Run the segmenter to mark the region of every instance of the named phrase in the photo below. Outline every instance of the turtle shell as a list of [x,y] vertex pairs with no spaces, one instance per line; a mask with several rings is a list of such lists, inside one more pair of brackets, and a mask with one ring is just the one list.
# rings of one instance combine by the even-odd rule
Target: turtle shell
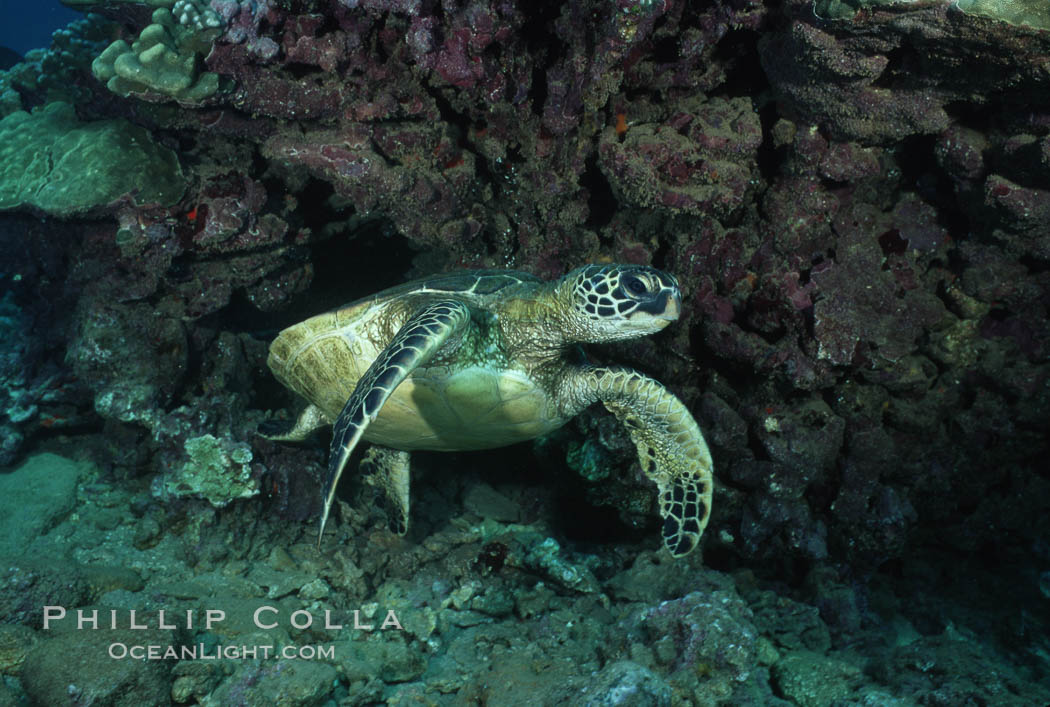
[[362,298],[337,309],[341,310],[352,309],[362,303],[388,301],[407,294],[442,293],[453,295],[461,295],[482,300],[489,296],[496,295],[507,288],[515,285],[543,283],[541,279],[527,272],[506,270],[474,270],[453,272],[415,280],[381,291],[376,294]]
[[[394,448],[451,450],[495,447],[533,438],[561,425],[548,394],[533,381],[527,372],[500,358],[496,339],[466,341],[452,361],[417,370],[396,389],[366,433],[365,438]],[[360,379],[409,317],[426,302],[449,297],[462,300],[481,315],[494,302],[509,294],[524,294],[543,281],[529,273],[499,270],[482,270],[446,274],[405,283],[313,317],[283,330],[271,345],[268,364],[277,379],[318,407],[330,423],[337,417]],[[497,336],[493,332],[483,333],[475,328],[474,338]]]
[[543,283],[541,279],[527,272],[496,270],[474,270],[446,273],[407,282],[358,299],[305,321],[281,332],[278,338],[307,323],[316,320],[325,327],[344,326],[351,321],[360,320],[366,323],[374,323],[375,337],[389,342],[401,322],[390,331],[381,331],[380,323],[384,321],[397,322],[396,310],[399,304],[411,301],[409,309],[417,308],[424,298],[430,299],[445,296],[463,300],[483,310],[490,302],[503,296],[506,290],[513,287],[519,292],[518,286],[527,287]]

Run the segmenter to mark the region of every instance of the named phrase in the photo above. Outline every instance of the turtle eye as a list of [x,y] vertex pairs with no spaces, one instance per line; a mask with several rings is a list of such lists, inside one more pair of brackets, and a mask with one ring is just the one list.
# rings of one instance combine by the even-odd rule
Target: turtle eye
[[623,286],[627,289],[626,290],[635,295],[640,295],[648,292],[648,288],[644,281],[634,276],[628,276],[624,278]]

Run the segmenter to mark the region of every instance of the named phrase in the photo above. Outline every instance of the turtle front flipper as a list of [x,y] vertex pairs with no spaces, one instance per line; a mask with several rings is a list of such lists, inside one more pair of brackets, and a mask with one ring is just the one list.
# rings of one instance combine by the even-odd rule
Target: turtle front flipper
[[585,368],[578,374],[585,384],[583,394],[600,401],[626,426],[637,449],[642,469],[658,486],[660,512],[664,521],[662,532],[664,544],[674,557],[684,556],[694,549],[710,517],[713,481],[711,456],[698,425],[684,404],[658,382],[634,370],[619,368]]
[[[323,509],[318,541],[319,545],[331,509],[338,481],[353,451],[370,423],[374,420],[393,391],[417,368],[424,365],[452,336],[466,327],[470,320],[470,310],[461,302],[449,300],[436,302],[421,309],[405,323],[360,379],[334,424],[327,475],[323,490]],[[407,493],[404,507],[407,514]]]

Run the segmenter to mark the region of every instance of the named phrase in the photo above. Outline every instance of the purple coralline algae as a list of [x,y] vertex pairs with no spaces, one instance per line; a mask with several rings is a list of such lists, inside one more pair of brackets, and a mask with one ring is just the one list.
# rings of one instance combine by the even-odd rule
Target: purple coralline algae
[[[989,703],[1011,690],[1040,703],[1048,649],[1038,639],[1050,624],[1037,578],[1050,567],[1046,421],[1050,416],[1050,40],[1043,7],[1029,3],[853,0],[615,0],[540,4],[500,0],[219,0],[183,3],[156,16],[129,2],[101,0],[92,16],[0,76],[0,117],[38,121],[66,102],[70,121],[134,126],[158,154],[177,154],[179,188],[163,201],[132,185],[84,212],[11,203],[1,214],[0,462],[14,464],[32,444],[63,446],[84,435],[106,479],[150,479],[132,505],[138,550],[173,543],[204,572],[220,562],[269,563],[323,580],[340,609],[395,580],[412,585],[405,605],[434,620],[405,640],[364,639],[338,667],[338,699],[395,703],[420,698],[427,680],[468,701],[493,694],[448,676],[482,654],[515,697],[530,694],[518,676],[546,664],[563,685],[611,696],[623,687],[658,703],[707,699],[728,704]],[[717,484],[703,560],[709,575],[638,554],[659,530],[650,494],[624,431],[597,409],[529,449],[425,459],[416,533],[399,540],[350,503],[332,516],[342,545],[318,555],[312,534],[323,448],[289,448],[255,436],[261,421],[293,416],[295,404],[265,371],[266,343],[284,326],[413,277],[456,268],[517,268],[550,278],[588,261],[650,263],[678,275],[684,299],[681,319],[654,339],[586,350],[595,362],[632,364],[666,383],[694,412],[712,447]],[[268,673],[247,663],[230,676],[179,667],[179,695],[244,697]],[[499,491],[520,496],[518,512],[491,518],[456,479],[478,467],[515,470]],[[1025,667],[993,681],[947,686],[941,675],[984,668],[969,647],[980,635]],[[225,542],[237,533],[297,547],[295,562]],[[323,701],[331,670],[302,673],[304,703]],[[543,643],[526,666],[512,621],[522,621]],[[47,177],[47,144],[27,144],[25,164]],[[847,653],[858,645],[874,656],[859,672]],[[664,591],[623,588],[658,576]],[[964,593],[948,579],[964,576],[977,588]],[[585,629],[563,628],[583,612]]]
[[[225,0],[180,6],[169,29],[197,56],[192,75],[218,77],[214,93],[177,104],[104,90],[80,58],[68,68],[82,119],[120,117],[148,130],[160,146],[177,149],[188,188],[174,206],[117,202],[99,211],[114,227],[80,242],[67,358],[106,419],[157,420],[167,406],[186,404],[201,378],[192,368],[221,331],[243,332],[233,312],[253,311],[251,327],[267,330],[262,313],[304,312],[304,292],[333,286],[340,258],[350,273],[365,241],[393,246],[384,285],[408,275],[461,266],[513,266],[550,276],[586,261],[656,262],[680,275],[687,306],[681,323],[650,367],[694,400],[705,389],[736,411],[749,433],[715,445],[721,475],[756,480],[758,496],[770,490],[759,478],[791,477],[788,515],[827,528],[829,550],[879,544],[836,536],[836,503],[881,518],[867,481],[854,489],[847,471],[848,440],[873,426],[915,472],[963,453],[956,474],[978,474],[983,453],[969,454],[952,445],[953,406],[986,399],[991,428],[1038,418],[1045,407],[1045,261],[1050,166],[1050,80],[1037,68],[1048,47],[1044,33],[933,2],[912,6],[860,2],[855,15],[816,16],[809,0],[776,7],[747,0],[724,0],[701,8],[674,2],[573,3],[545,8],[479,0],[455,6],[423,2],[290,4]],[[828,435],[768,429],[821,402]],[[922,484],[888,482],[901,507],[951,506],[951,497],[927,496]],[[822,555],[823,536],[790,540],[784,519],[743,535],[780,538],[799,553]],[[44,101],[21,68],[9,86],[24,111]],[[146,20],[114,5],[106,12],[126,23],[113,29],[130,47]],[[1022,424],[1009,443],[1015,464],[1040,435]],[[759,543],[725,548],[746,557],[763,554]],[[740,532],[742,510],[720,520]],[[915,424],[922,428],[927,448],[916,454]],[[819,459],[820,467],[804,472],[798,459]],[[350,287],[346,299],[369,291]]]

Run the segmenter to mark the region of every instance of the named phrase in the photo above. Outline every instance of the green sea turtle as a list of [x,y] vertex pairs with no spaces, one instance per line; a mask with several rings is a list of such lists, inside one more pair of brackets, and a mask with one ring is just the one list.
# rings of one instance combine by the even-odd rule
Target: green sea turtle
[[689,410],[660,383],[632,369],[588,365],[577,345],[627,339],[655,333],[679,317],[681,294],[675,277],[650,267],[627,265],[587,265],[549,283],[525,272],[490,270],[457,272],[410,282],[313,317],[283,330],[270,346],[268,364],[277,379],[310,402],[292,428],[270,439],[298,441],[323,424],[334,424],[329,463],[323,491],[322,536],[342,470],[361,438],[373,443],[370,459],[379,470],[369,479],[386,493],[394,531],[406,533],[409,515],[409,450],[475,450],[509,445],[550,433],[593,403],[600,401],[628,428],[644,471],[657,485],[664,543],[674,557],[685,555],[696,546],[711,513],[712,463],[705,440]]

